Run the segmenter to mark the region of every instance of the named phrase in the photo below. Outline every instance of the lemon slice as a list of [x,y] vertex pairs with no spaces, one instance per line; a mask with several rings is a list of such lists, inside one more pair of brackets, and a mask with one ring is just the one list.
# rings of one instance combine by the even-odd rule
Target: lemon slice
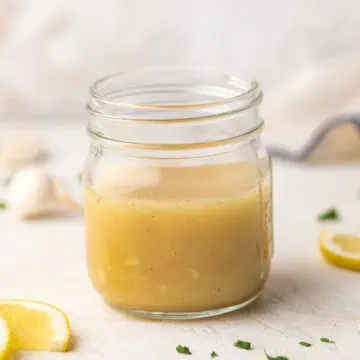
[[342,233],[333,233],[327,229],[324,229],[319,236],[319,244],[322,254],[327,261],[332,264],[340,267],[353,270],[360,271],[360,236],[353,235]]
[[0,300],[0,315],[5,321],[11,333],[10,340],[10,346],[11,350],[35,350],[58,351],[63,352],[67,350],[71,333],[69,321],[66,316],[62,311],[51,305],[43,303],[25,300]]
[[1,316],[0,319],[0,360],[5,360],[9,352],[10,346],[10,332],[8,327],[5,321]]

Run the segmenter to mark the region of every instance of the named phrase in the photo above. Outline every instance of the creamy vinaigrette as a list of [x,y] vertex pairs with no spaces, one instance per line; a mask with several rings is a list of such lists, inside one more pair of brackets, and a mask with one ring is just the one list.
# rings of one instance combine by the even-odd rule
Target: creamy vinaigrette
[[195,312],[228,307],[244,303],[259,295],[269,274],[272,252],[270,175],[261,178],[256,167],[247,162],[181,167],[148,167],[138,165],[134,167],[115,167],[95,176],[92,185],[85,188],[85,212],[88,268],[91,280],[98,291],[109,303],[122,309],[169,312]]

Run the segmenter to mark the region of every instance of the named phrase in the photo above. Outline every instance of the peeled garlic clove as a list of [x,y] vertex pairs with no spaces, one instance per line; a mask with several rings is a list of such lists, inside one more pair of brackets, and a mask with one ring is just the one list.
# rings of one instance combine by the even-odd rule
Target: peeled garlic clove
[[59,211],[80,211],[81,207],[70,197],[68,189],[65,182],[60,177],[53,177],[47,174],[43,170],[36,168],[28,168],[18,171],[10,185],[8,195],[8,200],[10,211],[20,218],[31,218]]
[[53,205],[56,200],[54,184],[51,178],[42,170],[35,168],[27,168],[16,173],[10,184],[7,197],[10,211],[21,218],[25,218],[34,217],[49,212],[53,207]]
[[59,208],[59,209],[66,210],[72,210],[80,212],[82,211],[82,207],[69,195],[70,193],[68,186],[64,180],[57,176],[54,176],[52,179],[54,186],[55,195],[56,199],[56,203]]
[[0,145],[0,164],[9,167],[17,167],[32,163],[38,160],[45,155],[46,155],[46,151],[43,147],[42,143],[35,135],[28,133],[15,133],[2,141]]

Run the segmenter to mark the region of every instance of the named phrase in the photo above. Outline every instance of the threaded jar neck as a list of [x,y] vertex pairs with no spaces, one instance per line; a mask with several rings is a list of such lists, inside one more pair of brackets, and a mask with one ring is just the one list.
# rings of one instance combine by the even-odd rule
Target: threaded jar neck
[[213,143],[225,141],[248,135],[261,128],[263,123],[259,113],[259,105],[262,99],[262,92],[255,80],[246,81],[230,75],[202,69],[164,68],[153,68],[145,70],[111,75],[100,79],[93,84],[90,90],[90,97],[87,104],[87,109],[91,116],[88,127],[90,134],[104,139],[132,144],[165,145],[176,146]]

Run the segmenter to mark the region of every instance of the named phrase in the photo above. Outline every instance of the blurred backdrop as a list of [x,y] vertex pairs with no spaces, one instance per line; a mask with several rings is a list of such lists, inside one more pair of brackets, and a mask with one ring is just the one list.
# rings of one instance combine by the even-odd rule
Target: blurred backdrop
[[360,48],[360,1],[353,0],[166,0],[0,0],[0,113],[5,114],[75,114],[82,113],[89,85],[97,77],[113,72],[154,65],[176,65],[181,64],[207,66],[212,66],[239,74],[253,74],[266,89],[276,88],[289,78],[326,59],[356,53]]

